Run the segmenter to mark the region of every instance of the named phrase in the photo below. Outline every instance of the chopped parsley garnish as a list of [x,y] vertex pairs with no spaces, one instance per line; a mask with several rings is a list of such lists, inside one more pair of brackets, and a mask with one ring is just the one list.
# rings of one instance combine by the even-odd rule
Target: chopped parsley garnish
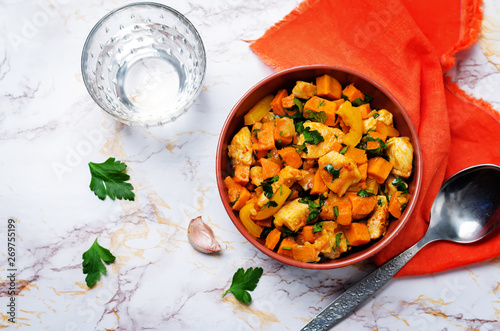
[[379,206],[383,206],[384,204],[384,203],[383,199],[378,199],[378,202],[377,202]]
[[277,207],[278,205],[279,204],[275,201],[271,201],[273,200],[269,201],[260,209],[262,210],[266,208],[267,207]]
[[295,231],[293,231],[284,225],[283,225],[281,230],[283,237],[292,236],[296,235],[298,233]]
[[316,112],[309,109],[306,109],[304,112],[304,117],[309,118],[307,119],[312,119],[318,122],[325,123],[327,119],[327,114],[323,111]]
[[297,107],[298,107],[299,111],[299,113],[302,113],[303,111],[303,105],[304,105],[299,99],[295,98],[294,97],[294,102]]
[[336,218],[340,215],[339,214],[338,206],[334,206],[333,209],[335,218]]
[[397,177],[391,182],[397,189],[397,190],[402,192],[402,194],[407,194],[409,193],[407,187],[406,183],[400,178],[402,177]]
[[307,153],[307,146],[304,144],[300,144],[302,145],[293,145],[294,149],[295,147],[296,152],[300,154],[302,152]]
[[321,212],[322,208],[323,207],[325,202],[324,200],[327,199],[323,196],[321,194],[318,200],[320,201],[317,203],[307,197],[302,198],[298,200],[298,202],[308,204],[308,207],[310,212],[306,222],[308,223],[312,221],[317,217],[318,217]]
[[332,183],[333,181],[333,180],[340,177],[340,171],[342,168],[342,167],[335,169],[332,164],[328,164],[323,167],[324,169],[325,170],[332,175]]
[[363,100],[360,98],[358,98],[352,102],[352,105],[356,107],[360,106],[364,104],[370,103],[373,99],[374,98],[366,94],[364,96],[364,100]]
[[379,147],[375,149],[366,149],[366,151],[371,153],[374,154],[380,155],[381,154],[383,149],[387,149],[388,147],[387,143],[385,143],[382,139],[378,138],[374,138],[368,133],[366,137],[366,141],[374,141],[379,143]]
[[322,228],[323,222],[318,222],[313,225],[313,233],[321,232],[322,230]]
[[292,247],[284,246],[280,248],[283,250],[289,250],[290,252],[291,248]]
[[371,116],[375,119],[376,119],[381,115],[379,113],[375,113]]
[[295,124],[295,128],[298,133],[303,135],[304,139],[304,142],[307,143],[316,145],[325,140],[317,130],[311,130],[310,127],[304,127],[304,122],[298,122],[296,123]]
[[363,197],[367,197],[374,196],[374,193],[370,190],[366,190],[362,189],[357,192],[357,194],[358,196]]
[[336,236],[336,246],[334,247],[338,247],[341,243],[342,233],[337,233]]
[[279,176],[274,176],[263,181],[260,186],[263,188],[264,192],[264,196],[269,199],[271,199],[274,193],[271,184],[279,180]]
[[347,152],[348,146],[345,146],[345,147],[341,149],[339,153],[341,154],[345,154]]

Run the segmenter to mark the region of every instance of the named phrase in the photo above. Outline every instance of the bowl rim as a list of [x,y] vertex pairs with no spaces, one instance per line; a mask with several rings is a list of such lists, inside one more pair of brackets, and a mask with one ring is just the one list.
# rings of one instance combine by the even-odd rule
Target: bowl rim
[[[207,68],[206,57],[206,50],[200,34],[193,23],[184,15],[175,9],[165,4],[154,2],[133,2],[114,9],[108,12],[97,21],[88,34],[83,45],[80,57],[80,69],[83,81],[88,93],[97,105],[105,112],[124,124],[131,125],[138,125],[147,127],[158,126],[171,122],[186,112],[188,108],[192,105],[202,90]],[[184,105],[183,110],[175,117],[167,117],[146,123],[138,121],[125,119],[120,118],[117,114],[109,111],[107,106],[100,100],[94,94],[91,86],[88,82],[91,78],[86,72],[85,68],[87,64],[86,56],[92,39],[98,30],[102,27],[105,22],[118,12],[125,10],[131,7],[149,7],[147,6],[156,7],[172,13],[184,21],[191,29],[199,45],[202,54],[203,62],[203,69],[201,75],[200,83],[194,93],[192,98]]]
[[[224,123],[219,136],[216,153],[216,178],[219,194],[227,214],[240,233],[255,247],[268,256],[285,264],[306,269],[331,269],[344,267],[364,260],[373,256],[387,246],[401,231],[409,220],[415,207],[419,200],[420,191],[422,180],[422,153],[417,131],[407,111],[390,91],[372,78],[353,69],[337,65],[319,64],[302,65],[289,68],[275,72],[264,78],[254,85],[243,95],[233,107],[229,113]],[[383,93],[399,110],[405,121],[412,136],[412,144],[414,148],[413,169],[416,171],[413,173],[414,191],[411,201],[399,219],[400,221],[391,233],[387,234],[378,241],[367,248],[361,251],[354,257],[343,260],[332,260],[320,263],[310,263],[294,260],[291,258],[278,254],[262,245],[252,236],[248,232],[239,219],[235,216],[234,211],[230,208],[222,176],[222,153],[227,153],[223,149],[224,137],[226,136],[229,125],[234,118],[237,110],[246,99],[249,96],[268,82],[279,76],[286,75],[298,71],[308,71],[310,70],[325,70],[340,71],[361,78],[372,85]]]

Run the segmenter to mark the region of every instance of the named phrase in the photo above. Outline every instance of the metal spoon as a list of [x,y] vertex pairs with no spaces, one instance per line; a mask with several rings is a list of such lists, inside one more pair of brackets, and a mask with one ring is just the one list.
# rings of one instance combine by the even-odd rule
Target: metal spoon
[[303,331],[313,331],[328,330],[349,314],[363,302],[369,298],[386,283],[424,246],[431,242],[438,240],[446,240],[461,243],[471,243],[481,239],[497,228],[500,223],[500,167],[496,165],[485,164],[467,168],[453,175],[442,186],[432,206],[429,227],[424,237],[417,243],[378,268],[342,294],[300,330]]

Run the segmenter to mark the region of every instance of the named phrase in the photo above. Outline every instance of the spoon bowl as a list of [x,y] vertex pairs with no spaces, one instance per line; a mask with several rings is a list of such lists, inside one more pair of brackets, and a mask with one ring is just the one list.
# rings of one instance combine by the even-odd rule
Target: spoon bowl
[[436,240],[447,240],[462,243],[469,243],[479,240],[495,229],[500,222],[500,167],[493,165],[480,165],[465,169],[455,174],[443,184],[433,204],[431,211],[431,219],[428,231],[425,237],[430,242]]
[[459,243],[471,243],[479,240],[495,230],[500,224],[500,166],[489,164],[484,164],[467,168],[451,176],[442,186],[432,206],[429,227],[424,237],[414,245],[387,262],[368,275],[341,295],[322,311],[311,321],[300,330],[305,331],[313,331],[328,330],[349,314],[363,302],[369,298],[395,275],[422,247],[431,242],[439,240],[446,240]]

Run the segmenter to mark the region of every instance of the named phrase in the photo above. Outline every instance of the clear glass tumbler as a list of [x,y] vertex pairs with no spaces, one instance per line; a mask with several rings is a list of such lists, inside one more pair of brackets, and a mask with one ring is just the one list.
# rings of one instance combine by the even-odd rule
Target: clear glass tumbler
[[149,2],[130,4],[112,11],[102,18],[94,27],[87,38],[82,52],[81,67],[83,78],[88,91],[99,106],[125,124],[138,124],[146,127],[160,125],[174,120],[191,106],[201,90],[206,68],[206,56],[202,40],[196,29],[182,14],[165,5]]

